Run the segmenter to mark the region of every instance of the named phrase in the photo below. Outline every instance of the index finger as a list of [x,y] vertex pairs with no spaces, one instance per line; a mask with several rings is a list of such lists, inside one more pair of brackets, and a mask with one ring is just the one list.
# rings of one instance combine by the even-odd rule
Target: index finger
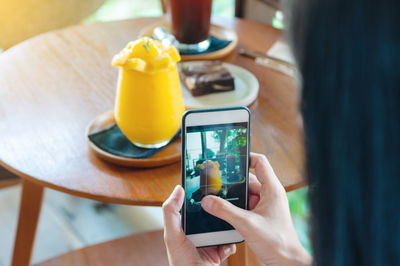
[[261,184],[262,185],[275,185],[277,180],[278,181],[273,169],[268,160],[264,155],[256,153],[250,153],[250,168],[255,169],[255,173],[258,180]]

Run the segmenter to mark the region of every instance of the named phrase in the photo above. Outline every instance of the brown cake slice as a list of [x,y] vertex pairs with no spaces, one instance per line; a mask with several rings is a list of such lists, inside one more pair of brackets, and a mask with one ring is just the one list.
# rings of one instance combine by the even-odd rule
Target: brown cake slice
[[179,65],[181,79],[186,88],[190,91],[193,96],[198,96],[208,94],[215,92],[221,92],[234,90],[234,79],[230,72],[223,66],[222,62],[218,61],[198,61],[196,62],[184,62]]

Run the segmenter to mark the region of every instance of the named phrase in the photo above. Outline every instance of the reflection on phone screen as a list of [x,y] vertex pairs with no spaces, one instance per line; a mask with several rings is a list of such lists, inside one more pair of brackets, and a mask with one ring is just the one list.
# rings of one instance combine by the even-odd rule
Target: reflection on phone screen
[[246,184],[248,153],[248,142],[247,133],[248,122],[237,123],[187,127],[186,139],[185,162],[186,167],[185,184],[186,195],[185,204],[185,234],[194,234],[230,230],[234,229],[229,224],[209,214],[202,209],[200,203],[203,197],[207,195],[216,195],[229,201],[238,207],[245,208],[246,204]]

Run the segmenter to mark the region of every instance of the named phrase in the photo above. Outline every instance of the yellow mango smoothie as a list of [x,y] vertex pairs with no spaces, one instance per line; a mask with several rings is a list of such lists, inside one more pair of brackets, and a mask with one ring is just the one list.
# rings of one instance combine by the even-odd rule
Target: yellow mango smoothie
[[144,37],[144,38],[131,42],[119,53],[115,55],[112,61],[112,65],[120,67],[118,85],[114,112],[115,120],[117,124],[125,136],[134,144],[141,147],[150,148],[154,148],[164,146],[176,134],[180,127],[182,114],[185,111],[181,90],[177,64],[180,59],[179,53],[174,46],[165,47],[159,42],[150,38]]

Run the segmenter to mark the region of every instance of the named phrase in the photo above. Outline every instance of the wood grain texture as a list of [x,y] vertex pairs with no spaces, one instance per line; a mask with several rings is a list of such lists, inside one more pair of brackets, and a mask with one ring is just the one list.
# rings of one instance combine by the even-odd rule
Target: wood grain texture
[[129,265],[146,266],[167,266],[168,264],[167,254],[163,240],[163,230],[146,232],[102,243],[67,253],[58,257],[50,259],[42,263],[37,264],[37,266],[62,266],[66,265],[87,266]]
[[[31,182],[75,195],[108,202],[138,205],[161,205],[181,179],[179,163],[152,169],[132,169],[116,166],[103,161],[90,152],[86,142],[85,129],[89,122],[98,115],[113,108],[117,79],[117,69],[110,66],[111,58],[129,41],[135,39],[141,28],[164,18],[148,18],[114,22],[80,25],[40,35],[11,48],[0,55],[0,163],[9,170]],[[252,114],[252,132],[251,147],[252,151],[266,154],[285,188],[291,190],[304,185],[303,174],[303,146],[301,121],[297,107],[297,88],[290,78],[255,64],[253,60],[239,56],[237,51],[241,48],[265,51],[280,37],[282,32],[260,23],[235,19],[213,21],[218,24],[235,29],[239,37],[239,44],[235,51],[222,60],[242,66],[255,74],[260,83],[259,97],[250,107]]]
[[35,238],[36,231],[42,203],[43,193],[43,188],[42,186],[24,179],[20,207],[20,211],[18,221],[18,226],[17,233],[14,246],[14,250],[12,262],[13,266],[29,265],[31,257],[33,245]]

